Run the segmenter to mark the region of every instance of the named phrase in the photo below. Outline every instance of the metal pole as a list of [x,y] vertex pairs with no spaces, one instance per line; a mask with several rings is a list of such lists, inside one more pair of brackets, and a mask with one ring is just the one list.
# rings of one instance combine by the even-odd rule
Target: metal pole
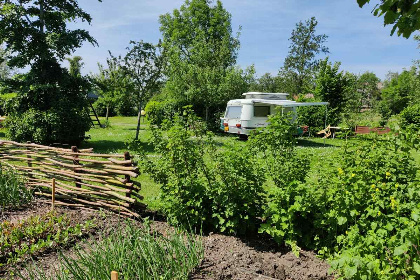
[[[325,124],[324,126],[326,129],[327,125],[327,118],[328,108],[326,104],[325,106],[325,110],[326,108],[325,113]],[[326,136],[324,139],[324,148],[326,144]]]

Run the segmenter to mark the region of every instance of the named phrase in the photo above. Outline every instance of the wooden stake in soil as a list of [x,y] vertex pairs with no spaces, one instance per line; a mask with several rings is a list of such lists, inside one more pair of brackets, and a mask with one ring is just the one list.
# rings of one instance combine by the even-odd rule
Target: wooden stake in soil
[[56,186],[55,182],[55,178],[53,178],[52,181],[52,211],[54,210],[55,202],[55,184]]
[[118,280],[118,272],[114,271],[112,271],[111,274],[111,280]]

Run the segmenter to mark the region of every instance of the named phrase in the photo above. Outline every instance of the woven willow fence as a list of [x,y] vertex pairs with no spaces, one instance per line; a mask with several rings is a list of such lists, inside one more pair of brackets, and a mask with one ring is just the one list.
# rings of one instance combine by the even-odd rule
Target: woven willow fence
[[146,206],[140,201],[144,198],[137,193],[140,189],[140,184],[130,179],[137,177],[139,172],[128,152],[121,154],[101,154],[93,153],[91,149],[79,150],[74,146],[70,149],[51,147],[30,143],[24,144],[11,141],[0,141],[0,163],[14,169],[20,174],[26,177],[28,187],[34,189],[34,193],[41,196],[52,197],[52,179],[55,178],[55,204],[76,207],[84,207],[103,208],[129,216],[139,216],[134,210],[142,209]]

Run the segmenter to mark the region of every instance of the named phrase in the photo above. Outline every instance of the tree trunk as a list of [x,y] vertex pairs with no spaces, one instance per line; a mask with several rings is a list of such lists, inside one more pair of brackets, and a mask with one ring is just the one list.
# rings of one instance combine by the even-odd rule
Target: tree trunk
[[106,121],[108,121],[109,113],[109,105],[107,105],[106,110]]
[[137,127],[136,131],[136,135],[135,140],[138,140],[139,131],[140,129],[141,113],[141,102],[139,102],[138,115]]

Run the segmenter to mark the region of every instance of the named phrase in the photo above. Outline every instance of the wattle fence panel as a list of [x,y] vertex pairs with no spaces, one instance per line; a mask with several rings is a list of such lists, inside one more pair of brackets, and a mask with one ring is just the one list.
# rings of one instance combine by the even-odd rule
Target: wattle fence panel
[[131,180],[139,175],[139,171],[132,158],[128,152],[121,154],[103,154],[93,153],[92,149],[79,150],[74,146],[69,149],[45,146],[31,143],[24,144],[11,141],[0,140],[0,164],[14,169],[26,179],[27,186],[33,189],[36,195],[47,197],[52,197],[52,179],[55,178],[55,195],[56,205],[61,205],[77,207],[103,208],[129,216],[140,216],[136,211],[147,207],[142,203],[143,197],[139,194],[141,183]]

